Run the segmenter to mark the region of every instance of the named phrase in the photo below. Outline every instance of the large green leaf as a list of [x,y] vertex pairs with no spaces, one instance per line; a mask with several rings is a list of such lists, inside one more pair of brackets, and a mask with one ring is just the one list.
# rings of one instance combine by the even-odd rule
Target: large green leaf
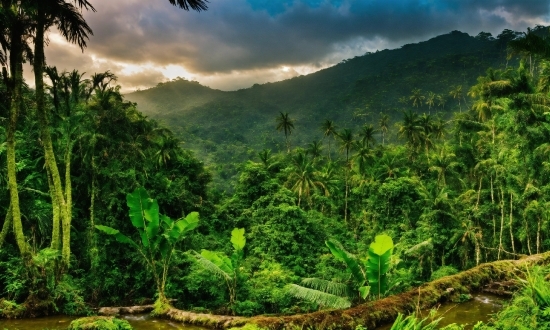
[[325,242],[327,246],[331,252],[338,260],[342,261],[346,264],[348,269],[351,273],[354,279],[359,286],[362,286],[365,282],[365,276],[363,271],[360,265],[355,256],[354,256],[342,248],[340,243],[333,239]]
[[137,246],[134,241],[133,242],[130,238],[123,234],[119,232],[119,230],[106,226],[100,225],[96,225],[95,228],[109,235],[111,235],[115,236],[116,240],[122,243],[124,243],[132,245],[136,247],[138,247]]
[[246,229],[242,228],[234,228],[231,233],[231,242],[233,246],[234,250],[238,251],[243,250],[246,243],[246,239],[244,235]]
[[180,234],[178,235],[183,235],[189,231],[193,230],[194,229],[198,226],[199,220],[199,216],[198,212],[190,212],[185,218],[180,220],[176,222],[175,226],[178,227],[179,232]]
[[152,238],[158,235],[160,222],[159,215],[159,209],[158,202],[153,199],[149,204],[147,209],[144,209],[144,216],[148,223],[146,228],[148,237]]
[[394,245],[391,237],[384,235],[379,235],[375,237],[375,241],[371,244],[368,251],[367,270],[367,278],[372,292],[380,297],[381,294],[387,291],[387,279],[386,274],[390,267],[390,263]]
[[129,208],[129,216],[134,227],[141,229],[146,228],[146,219],[144,215],[144,210],[149,209],[150,205],[152,202],[147,192],[144,188],[140,187],[135,189],[134,191],[126,196],[127,201],[127,205]]
[[[210,262],[218,268],[223,274],[219,273],[214,269],[210,267],[206,267],[207,270],[209,270],[219,276],[222,276],[227,279],[231,279],[231,274],[233,274],[233,268],[231,264],[231,260],[227,256],[223,255],[219,255],[218,253],[202,249],[200,256]],[[209,266],[208,264],[200,263],[204,266]]]

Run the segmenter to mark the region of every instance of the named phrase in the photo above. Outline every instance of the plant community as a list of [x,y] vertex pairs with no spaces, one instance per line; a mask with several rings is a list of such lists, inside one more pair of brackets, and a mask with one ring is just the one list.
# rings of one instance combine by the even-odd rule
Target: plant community
[[[87,75],[75,70],[68,72],[46,65],[44,33],[55,26],[68,41],[84,48],[92,31],[82,17],[81,10],[95,10],[89,1],[0,1],[0,30],[2,77],[0,84],[0,180],[3,191],[0,198],[0,316],[15,317],[62,313],[73,315],[91,314],[93,307],[157,302],[155,312],[162,313],[170,303],[181,309],[236,315],[291,314],[327,308],[344,308],[387,296],[485,262],[540,253],[550,249],[550,162],[550,48],[546,27],[537,27],[524,34],[506,30],[496,38],[482,33],[473,40],[507,53],[511,61],[475,76],[472,84],[439,85],[439,92],[426,92],[406,81],[409,89],[396,100],[403,111],[380,114],[376,120],[348,121],[327,117],[315,124],[314,140],[301,146],[292,139],[300,128],[297,111],[275,111],[270,121],[271,136],[280,131],[278,148],[249,151],[250,159],[233,165],[239,175],[225,193],[210,184],[215,166],[205,166],[194,153],[181,147],[188,140],[140,112],[137,103],[126,101],[116,83],[117,75],[109,71]],[[529,269],[525,294],[541,310],[532,320],[547,320],[546,281]],[[35,79],[32,89],[21,78],[24,62],[32,63]],[[206,10],[204,1],[169,1],[185,9]],[[512,305],[521,309],[525,301],[517,298]],[[470,61],[459,64],[469,74]],[[357,91],[371,83],[355,85]],[[336,66],[342,71],[348,62]]]

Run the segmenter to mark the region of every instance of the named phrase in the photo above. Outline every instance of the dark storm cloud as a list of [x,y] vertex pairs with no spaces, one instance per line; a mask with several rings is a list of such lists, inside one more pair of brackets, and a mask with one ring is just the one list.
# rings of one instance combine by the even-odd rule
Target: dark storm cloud
[[365,49],[360,45],[372,39],[391,48],[409,42],[414,42],[454,30],[460,30],[474,35],[481,31],[488,31],[497,34],[505,28],[522,30],[536,22],[547,22],[550,9],[549,2],[541,0],[449,0],[445,1],[425,0],[331,0],[266,2],[262,0],[210,0],[208,11],[199,13],[182,11],[170,6],[167,0],[146,1],[130,0],[96,0],[94,4],[99,13],[85,15],[94,30],[94,35],[89,44],[90,51],[100,56],[122,62],[160,65],[177,64],[196,74],[226,73],[236,70],[252,70],[287,65],[319,65],[339,55],[346,57],[347,53],[339,53],[345,48]]

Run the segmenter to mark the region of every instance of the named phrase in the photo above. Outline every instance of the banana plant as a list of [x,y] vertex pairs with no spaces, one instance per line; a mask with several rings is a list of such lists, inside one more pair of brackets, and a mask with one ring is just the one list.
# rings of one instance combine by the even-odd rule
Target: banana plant
[[366,264],[366,269],[367,279],[372,289],[373,294],[377,295],[380,300],[381,294],[385,293],[388,289],[387,273],[389,269],[394,245],[392,239],[387,235],[377,235],[374,242],[370,244],[368,252],[368,258]]
[[95,228],[106,234],[114,236],[118,242],[131,245],[140,253],[153,275],[158,292],[159,299],[162,303],[167,302],[165,294],[165,289],[171,257],[176,249],[176,244],[184,239],[188,233],[197,227],[200,215],[196,212],[191,212],[184,218],[175,221],[168,217],[159,213],[159,207],[158,202],[154,199],[150,198],[147,192],[144,188],[138,188],[133,192],[127,195],[127,205],[129,208],[129,217],[132,224],[139,233],[140,238],[137,242],[122,233],[118,230],[107,226],[100,225],[96,225]]
[[359,261],[356,256],[352,255],[343,248],[340,243],[334,240],[330,240],[325,242],[325,243],[335,258],[345,263],[353,278],[358,291],[359,295],[362,299],[366,299],[369,293],[371,288],[367,285],[367,279],[365,271],[361,266]]
[[240,264],[244,257],[244,248],[246,244],[245,232],[245,228],[234,228],[231,233],[231,241],[233,248],[233,254],[229,257],[224,254],[203,249],[200,254],[195,252],[195,255],[199,264],[212,273],[225,281],[229,292],[230,306],[232,310],[237,298],[236,291]]

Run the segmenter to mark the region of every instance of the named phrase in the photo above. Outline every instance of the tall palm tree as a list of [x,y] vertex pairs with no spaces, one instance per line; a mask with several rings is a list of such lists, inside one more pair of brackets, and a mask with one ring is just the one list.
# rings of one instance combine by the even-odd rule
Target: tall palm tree
[[382,135],[382,145],[386,144],[385,143],[385,137],[388,131],[389,121],[389,116],[386,114],[382,114],[381,112],[380,117],[378,124],[379,130],[381,131]]
[[350,152],[354,145],[354,140],[352,131],[349,129],[345,129],[337,136],[340,138],[341,148],[342,151],[345,151],[346,156],[345,173],[345,209],[344,207],[345,220],[347,223],[348,213],[348,206],[349,184],[349,173],[351,165],[350,162]]
[[452,99],[458,100],[460,112],[461,110],[461,100],[463,97],[463,89],[462,85],[457,85],[453,87],[449,93],[450,96],[454,98]]
[[328,157],[330,161],[331,157],[331,148],[330,137],[336,138],[335,137],[337,134],[336,130],[337,128],[333,121],[331,120],[326,119],[321,126],[321,130],[323,131],[324,138],[328,138]]
[[288,113],[284,113],[280,112],[280,114],[278,118],[277,119],[277,125],[276,129],[279,131],[283,131],[285,135],[285,137],[287,148],[287,153],[290,153],[290,145],[289,136],[291,135],[292,131],[294,128],[294,122],[295,121],[290,118]]
[[[70,208],[67,203],[69,187],[63,188],[60,175],[55,156],[46,109],[44,92],[45,42],[44,35],[49,28],[55,26],[68,41],[76,44],[83,50],[86,46],[86,40],[92,32],[79,10],[83,8],[95,11],[92,5],[86,0],[77,0],[74,5],[63,0],[27,0],[29,6],[36,23],[35,29],[33,70],[35,75],[35,88],[37,115],[40,127],[40,134],[44,149],[46,167],[51,177],[54,189],[52,199],[59,206],[61,218],[63,239],[62,252],[63,263],[68,267],[70,256],[70,239],[71,219]],[[57,225],[54,223],[54,230]]]
[[320,157],[322,153],[322,142],[318,140],[317,140],[310,143],[308,145],[306,151],[307,154],[311,155],[311,156],[314,162],[318,157]]
[[412,103],[413,106],[416,107],[422,106],[423,101],[425,98],[420,89],[416,88],[412,90],[412,93],[409,99]]
[[293,170],[290,174],[288,181],[292,185],[291,189],[298,194],[298,205],[299,207],[303,196],[307,198],[310,205],[311,205],[311,195],[314,190],[321,189],[327,194],[327,190],[325,186],[318,178],[318,174],[313,167],[313,163],[308,160],[304,153],[300,152],[293,157]]
[[411,111],[407,111],[409,112],[404,112],[403,122],[399,124],[399,129],[398,133],[400,137],[406,138],[407,143],[411,148],[414,151],[419,147],[422,141],[422,135],[424,131],[424,128],[421,124],[419,119],[418,114]]
[[360,131],[362,142],[368,148],[375,144],[376,141],[374,137],[376,130],[372,124],[368,124],[363,126],[361,132]]
[[426,99],[426,104],[427,104],[429,108],[429,113],[431,110],[431,106],[432,108],[435,104],[436,100],[436,94],[434,92],[430,91],[427,96]]
[[18,187],[16,177],[15,137],[18,115],[21,108],[23,99],[22,95],[23,79],[23,63],[25,56],[29,57],[31,52],[27,42],[30,37],[30,33],[32,29],[32,20],[26,11],[22,2],[13,0],[2,0],[0,3],[0,47],[9,54],[5,54],[8,64],[8,68],[4,67],[2,74],[7,86],[7,103],[9,110],[6,133],[6,145],[8,186],[10,197],[10,204],[11,216],[14,232],[19,250],[24,259],[28,259],[30,254],[30,250],[23,231],[19,201]]

